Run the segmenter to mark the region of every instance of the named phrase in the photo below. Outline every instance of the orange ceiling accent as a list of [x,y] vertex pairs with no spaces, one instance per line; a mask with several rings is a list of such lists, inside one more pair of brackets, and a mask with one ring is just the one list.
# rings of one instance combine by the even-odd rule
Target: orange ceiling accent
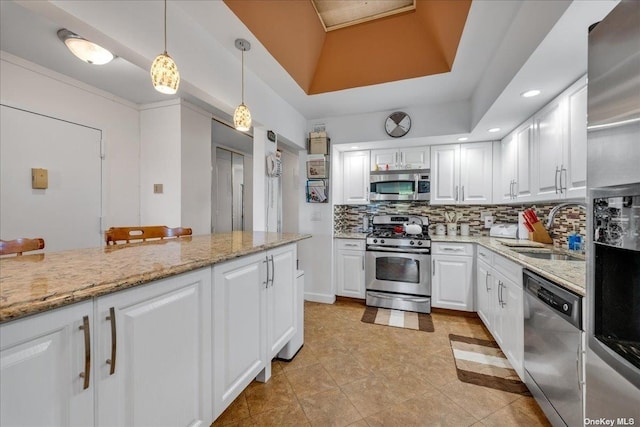
[[386,17],[343,28],[326,33],[310,0],[224,0],[226,4],[241,20],[306,93],[310,95],[448,72],[451,70],[457,49],[471,4],[471,0],[418,0],[414,11]]

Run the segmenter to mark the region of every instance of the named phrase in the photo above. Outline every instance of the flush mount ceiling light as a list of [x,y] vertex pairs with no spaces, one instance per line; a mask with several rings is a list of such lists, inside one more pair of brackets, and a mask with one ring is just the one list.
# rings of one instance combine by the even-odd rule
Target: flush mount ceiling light
[[529,90],[525,92],[521,93],[521,96],[527,98],[534,97],[540,94],[541,92],[540,90],[534,89],[533,90]]
[[502,129],[498,127],[494,127],[496,128],[492,128],[488,129],[488,132],[494,133],[497,132],[498,132]]
[[457,140],[461,142],[463,141],[467,141],[468,139],[468,137],[461,137],[457,139]]
[[235,47],[242,51],[242,57],[241,86],[242,90],[241,95],[241,103],[235,110],[233,118],[235,128],[240,131],[249,131],[252,121],[251,114],[248,108],[244,103],[244,52],[250,50],[251,46],[247,40],[241,39],[235,39]]
[[163,53],[157,56],[154,60],[150,69],[150,73],[153,85],[156,90],[164,94],[175,94],[178,89],[180,81],[180,75],[176,64],[168,54],[166,49],[167,43],[166,29],[167,25],[167,4],[166,0],[164,2],[164,49]]
[[115,57],[111,52],[96,44],[83,38],[72,32],[66,29],[60,29],[57,33],[60,40],[64,42],[67,48],[77,57],[83,61],[93,65],[103,65],[108,63]]

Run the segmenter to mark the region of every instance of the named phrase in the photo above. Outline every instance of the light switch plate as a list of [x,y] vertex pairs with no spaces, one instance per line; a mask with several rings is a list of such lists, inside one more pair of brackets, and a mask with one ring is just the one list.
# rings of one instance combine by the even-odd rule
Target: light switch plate
[[32,176],[32,189],[48,189],[48,170],[40,168],[31,168]]
[[154,184],[154,193],[157,194],[162,194],[163,192],[163,184]]

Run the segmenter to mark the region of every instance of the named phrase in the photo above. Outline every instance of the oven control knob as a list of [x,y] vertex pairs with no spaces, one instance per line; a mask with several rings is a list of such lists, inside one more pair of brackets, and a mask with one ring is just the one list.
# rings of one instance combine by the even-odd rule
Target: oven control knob
[[420,246],[424,243],[422,241],[418,241],[418,245]]
[[414,241],[410,241],[410,245],[414,245],[415,244]]
[[374,245],[376,243],[378,243],[378,241],[379,240],[375,239],[373,241]]
[[569,308],[568,304],[564,303],[562,307],[563,311],[567,312]]
[[386,243],[385,242],[384,239],[381,239],[380,242],[382,244]]

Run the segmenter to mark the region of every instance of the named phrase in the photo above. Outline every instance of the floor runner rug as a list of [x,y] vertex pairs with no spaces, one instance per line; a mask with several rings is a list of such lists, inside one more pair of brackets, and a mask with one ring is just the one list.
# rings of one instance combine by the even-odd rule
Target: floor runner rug
[[373,307],[367,306],[361,320],[362,322],[403,328],[423,331],[426,332],[434,332],[433,320],[429,314],[420,313],[389,309]]
[[449,339],[455,361],[458,379],[464,382],[518,394],[530,395],[529,390],[519,377],[495,341],[473,338],[450,334]]

